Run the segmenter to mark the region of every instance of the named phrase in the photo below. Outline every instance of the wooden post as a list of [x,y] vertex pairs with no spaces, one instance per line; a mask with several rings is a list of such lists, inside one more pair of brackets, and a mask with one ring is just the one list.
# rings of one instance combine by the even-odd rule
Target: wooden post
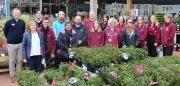
[[127,11],[131,9],[132,9],[132,0],[127,0]]
[[90,11],[94,11],[95,15],[97,16],[97,4],[98,6],[97,1],[99,0],[90,0]]

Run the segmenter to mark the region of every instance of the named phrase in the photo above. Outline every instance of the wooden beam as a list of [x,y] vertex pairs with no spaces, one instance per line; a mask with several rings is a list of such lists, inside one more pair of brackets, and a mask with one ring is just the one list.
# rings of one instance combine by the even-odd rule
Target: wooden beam
[[127,0],[127,10],[133,9],[132,8],[132,0]]
[[97,8],[98,2],[97,4],[98,0],[90,0],[90,11],[94,11],[94,12],[97,17]]

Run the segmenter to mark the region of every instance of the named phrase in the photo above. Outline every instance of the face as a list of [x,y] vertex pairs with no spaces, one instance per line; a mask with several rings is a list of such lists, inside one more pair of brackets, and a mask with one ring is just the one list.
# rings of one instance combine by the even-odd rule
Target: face
[[103,19],[106,23],[108,20],[107,16],[103,16]]
[[37,27],[36,23],[34,22],[35,23],[31,23],[30,26],[30,30],[32,31],[36,31]]
[[66,27],[65,27],[67,31],[70,31],[72,27],[70,23],[66,24]]
[[96,31],[97,30],[99,26],[99,24],[96,20],[94,23],[94,27]]
[[133,26],[133,21],[132,20],[128,20],[127,25],[131,27]]
[[131,10],[130,13],[131,18],[132,17],[136,16],[136,14],[135,10]]
[[119,17],[119,22],[124,22],[124,20],[122,16]]
[[168,23],[172,20],[167,16],[164,16],[164,20],[167,24]]
[[142,17],[138,17],[138,23],[142,24],[143,22],[143,18]]
[[49,26],[49,20],[43,20],[43,27],[45,27]]
[[90,19],[95,19],[95,15],[94,12],[90,12],[89,15]]
[[42,16],[41,11],[38,11],[35,15],[36,18],[38,19],[42,18]]
[[20,11],[21,10],[13,10],[13,14],[12,12],[13,18],[18,19],[19,19],[21,14]]
[[59,12],[59,18],[60,20],[64,20],[65,16],[64,12],[60,11],[62,12]]
[[75,23],[78,24],[82,23],[81,22],[81,17],[76,17],[75,19]]
[[113,21],[111,21],[110,24],[111,27],[114,27],[115,26],[115,22]]
[[152,23],[155,23],[156,21],[156,17],[155,16],[151,16],[150,20],[151,20]]

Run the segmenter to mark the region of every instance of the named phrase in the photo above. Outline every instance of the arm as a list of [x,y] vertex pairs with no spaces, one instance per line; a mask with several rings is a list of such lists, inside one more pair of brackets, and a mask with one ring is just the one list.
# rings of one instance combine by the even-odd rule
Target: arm
[[27,57],[26,52],[27,40],[26,34],[23,35],[22,48],[22,55],[23,59],[26,59],[26,55]]
[[65,39],[62,33],[60,33],[58,37],[58,41],[59,41],[57,45],[58,45],[60,49],[67,50],[68,50],[68,46],[65,44],[64,43]]
[[158,46],[160,44],[160,40],[161,32],[159,27],[156,27],[156,35],[155,44],[156,42]]
[[90,48],[91,46],[91,34],[90,33],[92,32],[89,32],[88,37],[88,41],[87,39],[88,45]]
[[140,40],[138,39],[140,39],[139,34],[136,29],[135,31],[135,46],[136,48],[139,44]]
[[88,33],[86,28],[85,27],[84,25],[84,32],[85,30],[84,37],[82,39],[83,42],[87,41]]
[[123,47],[125,44],[125,29],[122,33],[121,38],[121,42]]
[[169,41],[173,41],[174,39],[176,28],[174,24],[173,24],[171,28],[170,29],[170,34],[168,38]]
[[5,24],[3,31],[6,38],[7,38],[7,36],[9,29],[9,24],[8,20]]
[[103,31],[102,33],[101,44],[101,48],[104,44],[105,38],[105,35]]

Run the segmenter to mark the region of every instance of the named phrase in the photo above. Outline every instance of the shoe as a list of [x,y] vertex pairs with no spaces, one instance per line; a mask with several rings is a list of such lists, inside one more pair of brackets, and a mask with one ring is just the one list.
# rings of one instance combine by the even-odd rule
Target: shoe
[[11,83],[15,83],[15,77],[11,77]]

